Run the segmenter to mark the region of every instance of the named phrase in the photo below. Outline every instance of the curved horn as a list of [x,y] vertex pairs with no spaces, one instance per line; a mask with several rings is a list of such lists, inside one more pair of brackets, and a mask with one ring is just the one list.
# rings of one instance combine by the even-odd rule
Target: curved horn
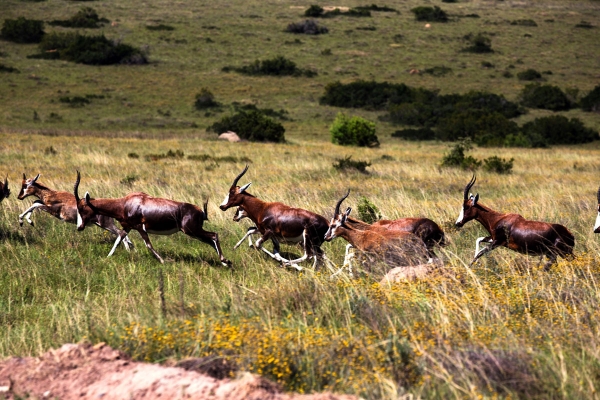
[[74,186],[74,193],[77,205],[79,204],[80,200],[78,193],[78,189],[80,181],[80,173],[77,169],[77,177]]
[[347,194],[340,199],[337,203],[335,209],[335,214],[336,216],[339,215],[340,211],[339,210],[342,202],[349,196],[350,190],[349,188]]
[[246,166],[244,170],[235,178],[233,182],[232,187],[236,187],[239,180],[247,171],[249,167],[247,163]]
[[468,199],[469,192],[472,187],[476,181],[476,178],[474,174],[472,178],[470,181],[466,186],[464,190],[464,200],[467,201]]
[[207,198],[203,205],[204,217],[205,220],[208,221],[208,216],[207,211],[208,203],[209,199]]
[[3,190],[5,197],[8,198],[10,194],[10,190],[8,186],[8,184],[7,175],[6,175],[4,183]]
[[600,205],[600,186],[597,193],[598,202]]
[[23,173],[23,180],[24,180],[28,179],[26,177],[26,175],[27,174]]

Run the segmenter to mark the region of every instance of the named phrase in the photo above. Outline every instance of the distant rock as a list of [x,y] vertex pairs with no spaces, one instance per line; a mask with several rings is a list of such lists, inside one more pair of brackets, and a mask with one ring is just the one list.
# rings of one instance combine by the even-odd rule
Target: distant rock
[[222,140],[226,140],[230,142],[240,142],[241,140],[239,136],[234,132],[230,131],[226,131],[228,132],[223,133],[218,136],[218,139]]

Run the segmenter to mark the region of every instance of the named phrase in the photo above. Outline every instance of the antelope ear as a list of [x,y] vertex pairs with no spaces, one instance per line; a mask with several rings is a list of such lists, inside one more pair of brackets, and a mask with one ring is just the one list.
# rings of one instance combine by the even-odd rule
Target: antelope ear
[[37,180],[40,176],[39,172],[38,174],[32,181],[32,183],[36,182]]
[[253,183],[251,182],[245,185],[240,188],[239,193],[242,193]]
[[24,180],[28,179],[26,177],[26,175],[27,174],[23,173],[23,180]]
[[349,206],[344,213],[343,216],[342,222],[345,223],[349,215],[352,210],[351,206],[350,208]]
[[473,206],[477,205],[478,200],[479,198],[479,194],[477,193],[473,198]]

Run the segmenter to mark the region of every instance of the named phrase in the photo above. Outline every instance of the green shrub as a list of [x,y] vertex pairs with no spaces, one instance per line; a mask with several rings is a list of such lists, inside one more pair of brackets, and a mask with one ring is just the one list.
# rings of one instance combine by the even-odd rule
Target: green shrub
[[320,25],[314,20],[305,20],[304,22],[294,23],[289,24],[286,29],[286,33],[287,32],[298,34],[306,34],[313,35],[324,34],[328,33],[328,28],[324,26]]
[[580,105],[583,111],[592,111],[596,112],[600,111],[600,85],[598,85],[580,100]]
[[320,6],[316,5],[312,5],[305,11],[304,15],[308,17],[319,17],[323,15],[324,11],[324,9]]
[[369,200],[364,196],[361,196],[358,203],[357,210],[358,208],[359,219],[369,224],[371,224],[380,220],[382,216],[377,206]]
[[470,139],[475,143],[481,146],[503,146],[506,135],[518,133],[518,125],[501,114],[496,112],[488,112],[477,110],[467,110],[463,111],[458,111],[440,121],[437,136],[439,139],[447,141],[455,141],[465,137]]
[[283,76],[301,76],[312,77],[317,75],[316,71],[298,68],[294,62],[282,56],[278,56],[272,59],[263,61],[257,60],[249,65],[238,67],[224,67],[223,71],[227,72],[231,70],[248,75],[260,75]]
[[289,115],[288,111],[284,109],[276,110],[269,108],[259,108],[255,106],[257,105],[251,104],[244,104],[237,102],[233,102],[232,105],[235,112],[242,111],[256,111],[260,112],[269,117],[278,119],[286,121],[290,121]]
[[353,169],[363,173],[367,173],[366,168],[372,164],[370,162],[358,160],[357,161],[351,160],[351,156],[347,157],[342,159],[336,159],[336,163],[333,164],[333,167],[337,170],[346,170]]
[[40,20],[30,20],[20,16],[18,19],[6,19],[0,32],[3,39],[18,43],[40,43],[45,34],[44,29],[44,22]]
[[586,21],[582,21],[574,26],[577,28],[591,29],[595,27],[589,22]]
[[354,9],[361,10],[365,10],[379,12],[391,12],[400,13],[395,9],[390,7],[384,6],[379,6],[375,4],[370,4],[372,5],[354,7],[356,8]]
[[435,133],[432,129],[428,128],[422,128],[418,129],[410,129],[398,130],[391,134],[392,137],[394,137],[412,141],[431,140],[435,139]]
[[105,18],[100,18],[97,13],[93,8],[89,7],[85,7],[78,11],[74,16],[67,20],[54,20],[48,23],[53,26],[59,26],[71,28],[99,28],[105,23],[109,23],[109,20]]
[[5,64],[0,64],[0,73],[4,72],[7,73],[19,73],[20,71],[16,68],[8,66],[3,65]]
[[251,141],[260,142],[285,142],[284,135],[285,131],[284,127],[259,111],[251,111],[240,111],[233,115],[225,117],[219,121],[210,126],[207,130],[219,134],[228,131],[236,132],[240,138]]
[[74,96],[72,97],[66,96],[58,98],[60,102],[68,104],[71,107],[76,108],[80,107],[84,107],[85,105],[90,103],[90,101],[88,98],[80,96]]
[[492,172],[500,174],[508,174],[512,172],[514,158],[507,160],[496,156],[492,156],[483,160],[484,164],[483,169],[489,172]]
[[463,38],[471,45],[463,49],[464,52],[468,52],[481,54],[484,53],[490,53],[494,52],[491,46],[491,39],[481,33],[476,34],[478,35],[468,34]]
[[42,53],[28,58],[60,59],[84,64],[97,65],[124,64],[142,64],[147,62],[145,56],[137,49],[125,44],[117,44],[107,39],[104,35],[94,36],[87,36],[76,33],[53,33],[45,35],[39,47]]
[[147,30],[156,31],[173,31],[176,29],[175,28],[169,25],[164,24],[161,24],[157,25],[147,25],[146,28]]
[[339,81],[328,84],[325,88],[325,93],[320,99],[320,104],[348,108],[363,108],[375,110],[379,110],[383,109],[390,103],[401,103],[415,101],[416,90],[404,84],[393,84],[386,82],[382,82],[366,81],[360,80],[347,84],[343,84]]
[[447,75],[447,74],[452,72],[452,69],[448,67],[444,66],[434,66],[436,67],[428,68],[423,70],[423,73],[433,75],[431,76],[439,77]]
[[437,6],[432,7],[424,6],[419,6],[410,10],[415,14],[416,21],[441,22],[447,22],[448,18],[447,14],[441,8]]
[[465,139],[454,145],[447,154],[443,156],[442,163],[439,165],[442,167],[450,167],[466,169],[471,170],[476,170],[481,166],[482,162],[478,160],[471,156],[465,156],[465,152],[471,150],[473,146],[470,140]]
[[531,131],[526,132],[520,131],[520,132],[507,135],[504,141],[504,146],[507,147],[539,148],[548,148],[548,141],[539,134],[535,132]]
[[169,149],[167,153],[157,154],[149,154],[144,157],[147,161],[155,161],[163,159],[183,159],[184,157],[184,152],[180,150],[176,150],[174,151]]
[[537,27],[538,26],[536,22],[534,20],[530,19],[520,19],[516,20],[514,20],[509,24],[513,25],[520,26]]
[[598,132],[590,128],[585,127],[583,123],[577,118],[573,118],[569,119],[560,115],[553,115],[547,117],[537,118],[533,121],[524,124],[521,130],[524,134],[531,135],[540,135],[549,145],[587,143],[599,139]]
[[533,83],[525,86],[520,95],[521,104],[526,107],[544,109],[555,111],[569,110],[571,108],[571,104],[567,96],[561,89],[556,86],[548,85],[541,85],[537,83]]
[[517,76],[519,80],[529,81],[533,81],[542,79],[542,74],[534,69],[527,69],[527,70],[517,73]]
[[213,93],[206,88],[204,86],[196,96],[194,105],[197,110],[203,110],[209,108],[218,107],[219,103],[215,101]]
[[360,117],[354,117],[348,118],[343,113],[339,113],[330,128],[332,142],[341,145],[348,145],[374,147],[380,145],[376,134],[375,124]]

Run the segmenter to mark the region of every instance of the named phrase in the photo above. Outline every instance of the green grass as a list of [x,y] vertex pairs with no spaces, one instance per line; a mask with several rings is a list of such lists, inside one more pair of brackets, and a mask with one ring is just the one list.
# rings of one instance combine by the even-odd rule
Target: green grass
[[[368,22],[342,16],[321,21],[331,33],[314,37],[283,33],[288,23],[301,21],[310,3],[238,2],[195,4],[152,1],[147,8],[114,0],[94,1],[93,8],[117,25],[103,28],[105,36],[149,51],[150,65],[97,67],[57,61],[27,59],[38,47],[0,41],[0,62],[22,72],[0,76],[0,177],[8,173],[12,196],[0,203],[0,356],[37,354],[70,341],[105,341],[132,354],[137,359],[153,361],[211,354],[226,356],[241,369],[260,373],[282,383],[286,389],[304,392],[328,390],[390,400],[406,393],[425,398],[469,397],[592,398],[599,385],[600,361],[598,334],[600,239],[592,233],[596,210],[600,147],[598,141],[586,146],[528,150],[477,148],[468,153],[476,158],[515,158],[512,175],[480,173],[474,191],[480,193],[480,202],[499,211],[518,212],[527,218],[562,223],[575,234],[577,258],[544,271],[537,259],[498,249],[469,269],[475,239],[485,233],[476,221],[458,231],[454,227],[470,172],[438,167],[451,146],[434,142],[412,143],[390,137],[398,127],[377,121],[378,148],[343,148],[330,143],[329,127],[340,109],[318,105],[326,83],[370,79],[425,87],[447,93],[486,89],[515,101],[524,83],[501,75],[511,64],[513,73],[530,68],[547,72],[547,83],[588,93],[595,85],[600,47],[595,30],[574,28],[582,20],[600,20],[598,1],[459,2],[442,4],[452,20],[426,29],[408,10],[424,3],[417,1],[381,3],[399,10],[400,14],[374,12]],[[244,246],[231,250],[250,222],[233,223],[233,213],[217,209],[232,182],[248,161],[250,169],[240,183],[253,182],[250,192],[261,198],[312,210],[330,218],[337,199],[351,188],[347,204],[356,210],[361,195],[377,206],[385,219],[423,215],[441,224],[450,242],[444,250],[445,272],[422,281],[388,286],[376,284],[378,275],[330,280],[328,270],[295,272]],[[137,250],[127,254],[122,247],[107,259],[113,238],[93,226],[82,232],[45,214],[34,214],[35,227],[17,225],[17,215],[31,203],[16,200],[21,175],[43,173],[39,181],[57,189],[71,191],[77,170],[82,171],[81,191],[96,197],[119,197],[135,191],[200,205],[209,197],[209,219],[204,228],[219,233],[225,256],[235,263],[232,271],[221,266],[213,249],[182,234],[151,238],[156,250],[168,261],[162,266],[150,255],[137,233],[130,234]],[[204,130],[224,115],[233,101],[289,112],[285,144],[221,143]],[[244,64],[281,55],[319,74],[313,78],[253,77],[221,72],[223,66]],[[81,4],[56,0],[39,3],[5,0],[2,18],[64,19],[78,11]],[[463,53],[465,34],[481,32],[490,37],[495,52],[486,56]],[[195,95],[204,87],[212,92],[225,111],[207,113],[194,110]],[[334,169],[335,161],[349,157],[370,162],[369,174]],[[341,265],[346,244],[340,238],[322,246],[330,258]],[[600,130],[600,117],[577,109],[560,114],[580,118],[589,126]],[[408,73],[441,65],[453,70],[443,77]],[[167,314],[161,314],[158,287],[159,270],[164,274]],[[91,103],[74,109],[59,98],[88,95]],[[517,120],[521,123],[553,113],[535,109]],[[341,110],[374,121],[383,112]],[[149,23],[173,26],[173,31],[149,31]],[[520,19],[534,19],[538,27],[510,25]],[[152,156],[182,151],[184,156],[152,160]],[[51,112],[62,116],[62,121],[50,122]],[[375,31],[356,30],[365,25],[377,27]],[[457,18],[475,12],[482,18]],[[299,255],[300,249],[286,246],[285,250]],[[482,60],[496,67],[482,68]]]

